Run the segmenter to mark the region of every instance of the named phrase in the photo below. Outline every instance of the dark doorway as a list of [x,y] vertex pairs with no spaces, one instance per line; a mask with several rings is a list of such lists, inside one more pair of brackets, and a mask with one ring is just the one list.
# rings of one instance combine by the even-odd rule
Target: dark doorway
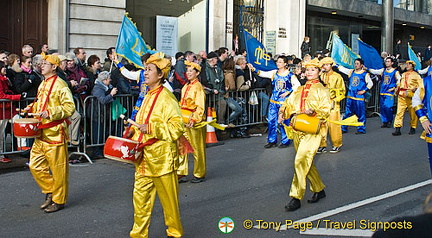
[[34,49],[34,54],[38,53],[40,44],[47,43],[47,24],[48,0],[3,0],[2,3],[3,10],[0,16],[0,22],[2,22],[2,27],[0,27],[0,48],[8,51],[14,53],[21,55],[21,47],[25,44],[31,45]]

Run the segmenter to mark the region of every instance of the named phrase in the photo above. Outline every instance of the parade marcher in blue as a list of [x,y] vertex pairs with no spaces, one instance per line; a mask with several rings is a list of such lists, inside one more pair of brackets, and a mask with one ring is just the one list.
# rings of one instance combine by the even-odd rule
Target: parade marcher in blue
[[430,66],[429,69],[428,76],[423,79],[423,83],[416,91],[412,99],[412,107],[414,108],[415,112],[421,123],[424,130],[421,136],[427,143],[429,160],[431,172],[432,174],[432,127],[431,123],[432,115],[432,71]]
[[[257,71],[257,74],[262,77],[271,78],[272,82],[272,94],[270,99],[270,103],[268,115],[268,135],[267,142],[269,143],[264,146],[265,148],[269,148],[277,146],[278,134],[277,135],[278,126],[281,133],[281,142],[278,147],[281,148],[285,148],[289,146],[290,142],[282,125],[278,123],[278,113],[281,106],[285,99],[294,91],[301,85],[297,78],[288,70],[288,58],[285,56],[279,56],[276,62],[277,70],[267,71]],[[248,64],[249,68],[256,72],[256,69],[250,64]]]
[[369,69],[370,73],[381,76],[380,85],[380,112],[381,116],[382,124],[381,128],[392,128],[393,114],[394,97],[397,85],[397,81],[401,79],[400,73],[396,70],[397,64],[397,59],[391,56],[385,58],[385,64],[386,68],[379,69],[377,70],[373,69]]
[[[373,84],[369,74],[364,69],[364,62],[361,58],[355,59],[354,69],[348,69],[342,66],[339,66],[339,70],[343,73],[349,76],[349,83],[347,96],[346,103],[346,107],[345,114],[343,119],[345,119],[355,115],[358,117],[359,122],[363,123],[362,127],[358,125],[356,134],[366,134],[366,116],[365,95],[366,91],[372,88]],[[342,126],[342,132],[344,133],[348,132],[348,126]]]

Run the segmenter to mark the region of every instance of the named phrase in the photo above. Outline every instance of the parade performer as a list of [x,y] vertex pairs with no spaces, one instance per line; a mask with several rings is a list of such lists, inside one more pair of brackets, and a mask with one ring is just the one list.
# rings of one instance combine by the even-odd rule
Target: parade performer
[[288,69],[288,58],[285,56],[279,56],[276,62],[277,70],[267,71],[256,71],[252,64],[248,64],[248,67],[262,77],[269,78],[272,80],[272,94],[270,99],[270,103],[268,115],[268,133],[267,142],[269,143],[264,146],[266,148],[271,148],[277,145],[278,136],[277,131],[279,127],[281,134],[281,142],[278,147],[281,148],[285,148],[289,146],[290,142],[282,125],[278,123],[278,112],[284,100],[294,91],[300,86],[300,82],[298,80]]
[[402,74],[400,82],[398,82],[396,92],[398,96],[397,111],[394,124],[395,130],[391,135],[397,136],[401,135],[401,128],[403,125],[403,118],[406,110],[408,110],[410,117],[410,130],[408,134],[415,134],[415,130],[417,126],[417,117],[414,109],[412,106],[412,98],[416,89],[420,87],[424,83],[421,77],[418,73],[414,71],[415,65],[416,65],[414,61],[406,61],[406,71]]
[[394,94],[397,86],[397,82],[400,81],[401,76],[399,72],[396,68],[397,66],[397,59],[391,56],[385,58],[385,64],[386,68],[379,69],[377,70],[373,69],[369,69],[370,73],[381,76],[380,85],[380,112],[381,116],[382,124],[381,128],[390,128],[393,120],[393,116]]
[[126,137],[145,144],[142,159],[136,164],[135,180],[133,196],[134,210],[134,224],[130,234],[131,237],[148,237],[148,229],[150,224],[150,220],[155,198],[157,192],[164,211],[165,223],[167,227],[167,236],[172,237],[180,237],[184,234],[180,218],[178,195],[178,182],[177,171],[179,163],[179,154],[177,141],[184,132],[184,127],[179,105],[174,95],[162,85],[168,74],[170,69],[170,61],[164,57],[162,53],[156,53],[147,60],[144,75],[145,80],[144,82],[148,87],[148,91],[136,115],[136,122],[140,127],[131,126],[125,133]]
[[428,76],[424,78],[423,83],[416,91],[412,99],[412,107],[414,108],[415,112],[421,123],[424,131],[420,137],[427,142],[428,148],[428,153],[431,172],[432,174],[432,125],[431,127],[432,112],[432,67],[429,67]]
[[[322,127],[318,134],[308,133],[297,130],[293,130],[293,140],[296,151],[296,155],[294,161],[294,175],[289,195],[292,199],[285,207],[287,211],[293,211],[299,209],[306,190],[306,178],[310,183],[310,190],[314,193],[312,197],[308,202],[313,204],[326,196],[324,190],[325,186],[322,181],[313,160],[321,141],[322,137],[325,133],[326,128]],[[283,104],[283,109],[279,113],[279,122],[288,119],[297,114],[304,114],[321,119],[325,119],[330,115],[331,103],[329,91],[319,81],[320,64],[318,59],[313,59],[305,64],[307,81],[306,84],[298,88]]]
[[[201,71],[201,67],[197,63],[185,61],[186,67],[186,75],[189,82],[182,88],[181,95],[180,105],[186,126],[186,131],[185,136],[191,144],[194,150],[193,154],[194,158],[194,176],[191,180],[192,183],[197,183],[205,181],[206,171],[206,127],[194,128],[194,125],[205,120],[205,93],[203,87],[199,81],[198,76]],[[179,182],[188,182],[188,155],[180,155],[180,165],[178,170]]]
[[[356,58],[354,65],[354,69],[348,69],[342,66],[339,66],[339,70],[344,74],[348,75],[349,79],[349,83],[347,96],[346,103],[346,108],[344,118],[345,119],[353,115],[357,115],[359,123],[360,122],[364,124],[357,127],[357,131],[355,134],[366,134],[366,116],[365,95],[366,91],[373,87],[373,83],[370,77],[369,73],[366,72],[363,67],[365,62],[361,58]],[[344,133],[348,132],[348,128],[345,124],[342,128],[342,132]]]
[[55,212],[64,208],[68,195],[68,177],[69,173],[68,152],[67,144],[69,139],[67,120],[75,111],[75,106],[71,92],[66,83],[56,75],[56,71],[60,64],[59,56],[53,55],[43,55],[42,72],[44,78],[38,89],[37,100],[24,109],[24,111],[39,114],[41,119],[41,136],[35,139],[30,155],[29,167],[32,174],[44,194],[46,194],[45,201],[40,208],[48,213]]
[[[335,63],[331,57],[324,57],[320,62],[323,72],[320,77],[322,82],[324,83],[324,86],[330,90],[330,97],[332,105],[332,110],[331,108],[329,119],[335,121],[341,121],[340,110],[340,101],[345,98],[345,84],[342,77],[339,73],[333,71],[332,67]],[[331,123],[324,124],[329,128],[325,131],[330,134],[331,141],[333,146],[330,153],[336,153],[340,151],[342,144],[342,136],[341,125]],[[327,133],[322,139],[319,147],[317,153],[326,153],[327,137]]]

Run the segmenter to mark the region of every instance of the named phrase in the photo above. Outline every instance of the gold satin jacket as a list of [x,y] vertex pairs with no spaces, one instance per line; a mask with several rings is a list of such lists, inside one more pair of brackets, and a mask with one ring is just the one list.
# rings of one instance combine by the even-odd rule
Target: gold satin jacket
[[[182,117],[178,103],[174,95],[167,89],[161,85],[161,86],[148,92],[136,116],[136,122],[139,124],[144,124],[148,116],[150,109],[154,102],[154,107],[149,118],[148,129],[147,134],[143,134],[141,142],[145,142],[154,138],[159,139],[154,143],[143,148],[143,158],[136,167],[137,172],[143,175],[151,177],[158,177],[169,173],[178,169],[179,163],[179,155],[177,141],[185,131]],[[131,139],[138,142],[141,132],[136,126],[130,127],[134,133]],[[155,100],[158,90],[163,87],[156,101]]]
[[397,85],[400,91],[406,90],[407,92],[406,96],[407,95],[410,99],[414,94],[413,90],[414,90],[422,86],[423,84],[423,80],[419,74],[417,72],[413,71],[408,71],[403,73],[399,82],[397,82]]
[[196,79],[191,82],[185,85],[182,89],[181,93],[180,108],[189,110],[193,112],[190,118],[197,123],[201,122],[205,120],[205,96],[204,89],[201,83]]
[[[37,100],[33,105],[29,112],[37,113],[41,113],[45,105],[49,115],[49,119],[41,119],[43,124],[49,123],[58,120],[69,118],[76,110],[72,94],[65,81],[56,75],[43,80],[38,89]],[[41,137],[38,139],[51,144],[61,144],[69,139],[67,123],[63,122],[58,125],[50,128],[42,129]],[[52,90],[48,99],[48,92],[52,86]]]
[[284,102],[282,107],[285,108],[281,112],[284,119],[288,119],[294,114],[298,114],[309,108],[313,109],[315,112],[315,117],[322,118],[327,118],[330,114],[331,104],[329,90],[322,85],[318,80],[308,80],[305,85],[300,87],[287,98]]
[[332,71],[327,73],[323,73],[321,76],[321,80],[327,85],[325,87],[329,89],[330,91],[330,99],[339,102],[343,99],[345,98],[346,90],[344,81],[342,77],[339,73]]

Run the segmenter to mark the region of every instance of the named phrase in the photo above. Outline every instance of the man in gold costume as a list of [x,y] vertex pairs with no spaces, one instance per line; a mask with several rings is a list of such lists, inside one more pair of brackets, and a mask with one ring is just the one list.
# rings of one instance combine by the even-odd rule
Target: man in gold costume
[[403,118],[407,108],[410,116],[410,130],[408,134],[415,134],[415,130],[417,126],[417,121],[418,119],[412,106],[412,98],[416,89],[420,87],[423,83],[421,76],[413,69],[416,65],[414,61],[406,61],[406,72],[403,73],[400,80],[397,84],[397,93],[398,97],[397,110],[394,123],[395,131],[391,135],[398,136],[402,134],[400,130],[403,124]]
[[163,57],[163,53],[156,53],[147,60],[144,75],[144,83],[148,85],[149,89],[140,108],[137,113],[136,118],[139,127],[132,126],[130,131],[125,136],[145,144],[142,158],[136,166],[135,180],[133,196],[134,210],[134,224],[130,234],[131,237],[148,237],[148,229],[150,224],[150,220],[155,198],[157,192],[164,211],[165,224],[168,227],[166,231],[168,237],[180,237],[184,234],[180,218],[178,195],[178,182],[177,171],[179,164],[179,154],[177,141],[184,132],[184,125],[178,103],[173,94],[162,85],[168,74],[170,69],[170,61]]
[[[325,185],[323,184],[313,161],[314,157],[321,142],[322,137],[326,132],[326,128],[321,128],[318,134],[307,133],[298,130],[294,130],[293,135],[294,146],[296,150],[296,155],[294,161],[294,175],[289,195],[292,199],[285,207],[287,211],[293,211],[299,209],[306,190],[306,178],[310,181],[310,190],[314,193],[312,197],[308,202],[313,204],[326,196],[324,191]],[[330,115],[331,105],[329,90],[323,86],[319,81],[320,64],[318,59],[313,59],[305,64],[307,81],[306,84],[300,87],[294,92],[289,97],[284,103],[279,113],[279,123],[297,114],[305,114],[312,117],[320,118],[326,118]]]
[[57,211],[63,209],[67,201],[68,191],[68,177],[69,173],[68,152],[67,143],[69,139],[67,120],[75,111],[75,106],[71,92],[66,83],[56,75],[56,69],[60,66],[60,61],[58,57],[54,55],[43,55],[42,72],[45,78],[38,89],[37,97],[37,101],[26,108],[25,111],[35,113],[40,116],[42,125],[39,127],[41,131],[41,136],[36,138],[31,150],[29,166],[32,174],[42,191],[46,195],[45,202],[39,207],[48,213]]
[[[202,68],[197,63],[185,61],[186,67],[186,75],[189,81],[182,89],[181,96],[180,105],[186,125],[186,131],[185,135],[191,144],[194,150],[193,154],[194,158],[194,176],[191,180],[192,183],[197,183],[205,181],[206,171],[206,127],[194,128],[195,124],[204,121],[205,117],[204,111],[205,107],[205,95],[203,87],[197,78]],[[188,162],[187,155],[180,155],[180,166],[178,172],[179,178],[179,182],[188,182]]]
[[[325,57],[319,62],[322,66],[323,72],[320,77],[326,88],[330,89],[330,96],[332,107],[330,113],[329,119],[333,121],[341,121],[340,110],[340,101],[345,98],[345,84],[342,77],[339,73],[333,71],[332,67],[334,63],[333,59],[329,57]],[[336,124],[330,123],[325,124],[328,128],[333,147],[330,153],[335,153],[339,152],[342,145],[342,133],[341,126]],[[327,137],[327,133],[322,139],[320,146],[318,149],[317,153],[326,153]]]

